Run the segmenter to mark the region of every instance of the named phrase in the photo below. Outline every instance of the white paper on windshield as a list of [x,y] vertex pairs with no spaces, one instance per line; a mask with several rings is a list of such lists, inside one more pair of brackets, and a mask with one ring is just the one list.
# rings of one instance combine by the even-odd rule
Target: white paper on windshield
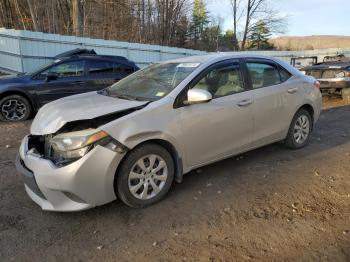
[[182,63],[178,65],[177,66],[177,67],[181,67],[194,68],[199,66],[201,64],[199,63]]

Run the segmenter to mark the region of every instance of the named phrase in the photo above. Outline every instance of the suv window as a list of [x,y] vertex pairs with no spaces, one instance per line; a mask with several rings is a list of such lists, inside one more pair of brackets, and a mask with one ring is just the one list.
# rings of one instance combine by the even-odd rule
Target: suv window
[[133,67],[125,65],[121,65],[122,69],[123,69],[124,73],[129,74],[135,73],[133,72],[135,71]]
[[281,81],[278,68],[275,66],[271,64],[260,62],[247,62],[247,67],[251,77],[253,89],[255,89],[263,87],[272,86],[281,83]]
[[84,75],[84,61],[74,61],[70,62],[62,63],[55,65],[48,69],[40,73],[40,77],[44,77],[48,75],[50,73],[54,73],[58,75],[58,78],[60,78],[75,77]]
[[195,84],[192,88],[204,89],[210,92],[214,98],[225,96],[244,91],[243,79],[240,70],[238,63],[234,63],[228,64],[218,66],[211,70]]
[[89,63],[89,67],[88,71],[89,75],[93,75],[108,74],[113,74],[113,62],[98,60],[90,60]]

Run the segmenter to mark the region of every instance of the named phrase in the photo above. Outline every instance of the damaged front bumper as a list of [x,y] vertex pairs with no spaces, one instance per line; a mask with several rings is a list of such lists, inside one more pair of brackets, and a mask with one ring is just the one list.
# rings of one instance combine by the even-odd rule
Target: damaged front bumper
[[24,181],[26,191],[32,200],[42,207],[43,210],[57,211],[78,211],[87,209],[108,203],[116,199],[114,188],[114,179],[117,168],[125,153],[118,153],[99,145],[95,147],[84,156],[78,160],[66,166],[58,167],[48,160],[28,149],[28,142],[29,136],[26,136],[22,141],[16,163],[18,172],[22,174]]

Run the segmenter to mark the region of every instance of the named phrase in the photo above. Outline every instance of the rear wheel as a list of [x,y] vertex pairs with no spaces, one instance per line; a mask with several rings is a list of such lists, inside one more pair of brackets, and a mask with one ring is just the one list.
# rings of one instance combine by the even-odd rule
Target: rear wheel
[[307,110],[303,109],[300,109],[295,115],[290,126],[287,137],[285,141],[285,143],[289,148],[294,149],[298,149],[304,147],[309,141],[310,136],[312,129],[312,118],[310,114]]
[[117,194],[124,203],[132,207],[138,208],[147,206],[159,201],[166,195],[170,188],[174,178],[174,165],[172,157],[167,150],[160,146],[155,144],[145,144],[131,151],[123,162],[117,175],[116,183]]
[[32,111],[31,106],[28,100],[22,96],[18,95],[10,95],[5,97],[0,100],[0,120],[4,121],[13,122],[27,120],[31,115]]

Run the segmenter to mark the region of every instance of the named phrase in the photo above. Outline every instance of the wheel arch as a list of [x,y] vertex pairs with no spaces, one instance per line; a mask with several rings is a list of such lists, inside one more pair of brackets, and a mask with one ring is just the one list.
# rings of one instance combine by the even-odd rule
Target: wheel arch
[[307,111],[310,115],[312,119],[312,127],[313,129],[314,119],[314,113],[315,113],[314,109],[312,105],[308,103],[305,104],[299,107],[297,111],[296,110],[296,114],[299,110],[303,109]]
[[155,138],[150,138],[152,139],[145,140],[141,142],[132,148],[126,153],[121,161],[118,165],[115,174],[114,183],[115,193],[116,191],[116,184],[117,180],[116,177],[123,163],[128,156],[131,151],[143,145],[148,144],[155,144],[160,146],[167,150],[171,156],[174,162],[175,172],[175,176],[174,178],[176,182],[181,183],[183,178],[183,164],[182,159],[179,154],[174,145],[168,141],[163,139]]
[[25,92],[17,90],[7,90],[1,93],[0,94],[0,100],[7,96],[14,95],[18,95],[23,97],[27,99],[30,104],[32,111],[32,112],[36,111],[35,105],[33,99]]

